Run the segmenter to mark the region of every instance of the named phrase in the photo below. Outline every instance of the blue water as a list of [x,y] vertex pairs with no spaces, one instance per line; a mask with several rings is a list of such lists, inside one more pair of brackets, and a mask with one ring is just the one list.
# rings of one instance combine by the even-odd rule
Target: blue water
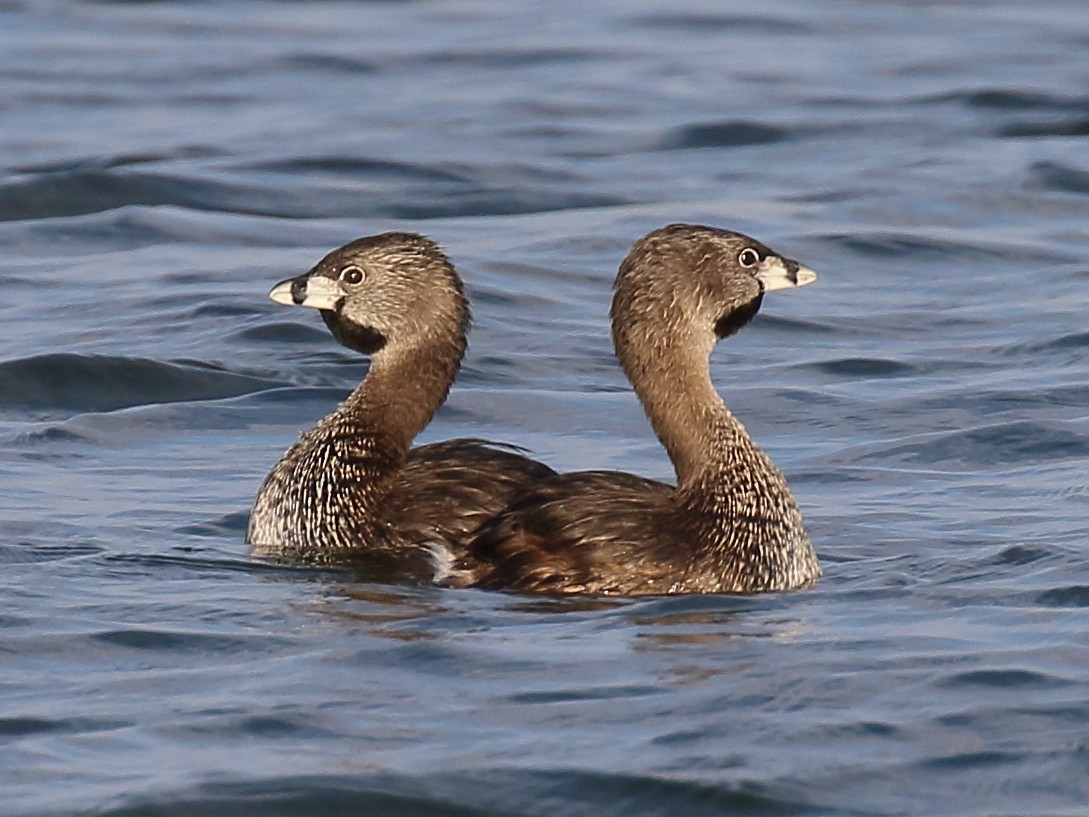
[[[1086,815],[1089,801],[1089,22],[1082,0],[989,3],[804,0],[645,2],[96,2],[10,0],[0,3],[0,807],[3,815],[957,815]],[[254,563],[242,542],[252,495],[280,453],[360,380],[366,364],[334,343],[314,313],[271,304],[266,291],[353,237],[393,228],[421,231],[442,242],[465,276],[476,313],[469,358],[450,400],[421,439],[471,435],[518,443],[560,470],[613,466],[664,479],[671,471],[611,355],[606,318],[611,277],[633,239],[677,219],[742,229],[819,271],[813,287],[769,296],[755,323],[717,348],[711,366],[725,399],[790,478],[827,574],[814,590],[787,595],[562,601],[387,583],[352,573]]]

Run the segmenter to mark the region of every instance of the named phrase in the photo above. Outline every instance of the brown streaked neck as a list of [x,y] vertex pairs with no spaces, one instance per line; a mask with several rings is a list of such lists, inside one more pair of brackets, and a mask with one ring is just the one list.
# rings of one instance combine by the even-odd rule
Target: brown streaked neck
[[656,434],[668,453],[675,469],[678,486],[683,488],[699,480],[728,446],[740,444],[747,437],[742,426],[727,409],[711,380],[709,368],[710,344],[690,334],[671,337],[669,344],[646,350],[632,348],[630,344],[618,343],[618,355],[622,366],[630,381]]
[[361,384],[338,408],[337,412],[349,416],[369,433],[384,438],[392,448],[407,452],[413,440],[427,425],[445,400],[459,369],[465,348],[465,337],[454,335],[429,344],[403,348],[388,346],[373,354],[369,371]]

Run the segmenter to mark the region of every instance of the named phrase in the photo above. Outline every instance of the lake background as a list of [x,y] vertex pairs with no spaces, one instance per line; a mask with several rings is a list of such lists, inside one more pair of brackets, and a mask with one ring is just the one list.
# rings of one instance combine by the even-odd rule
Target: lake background
[[[6,0],[0,12],[0,815],[985,815],[1086,815],[1089,804],[1089,18],[1084,3],[811,1],[705,2],[82,2]],[[655,226],[683,220],[741,229],[818,270],[816,285],[767,297],[755,323],[717,348],[711,369],[728,402],[790,479],[827,574],[815,590],[791,594],[562,601],[382,583],[348,572],[271,566],[249,560],[243,540],[251,497],[281,452],[360,381],[366,364],[333,342],[315,313],[275,306],[266,292],[349,239],[389,229],[420,230],[444,244],[466,279],[476,314],[469,357],[450,399],[421,440],[471,435],[518,443],[560,470],[614,467],[668,480],[672,472],[612,356],[606,318],[613,274],[632,241]]]

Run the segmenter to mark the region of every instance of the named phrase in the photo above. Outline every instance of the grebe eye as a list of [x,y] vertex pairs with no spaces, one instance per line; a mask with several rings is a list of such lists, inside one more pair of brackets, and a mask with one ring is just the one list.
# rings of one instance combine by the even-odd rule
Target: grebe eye
[[348,266],[341,270],[340,275],[340,280],[352,285],[361,283],[365,279],[365,274],[363,270],[356,266]]
[[755,267],[760,261],[760,256],[758,252],[751,248],[745,248],[738,254],[738,263],[745,268]]

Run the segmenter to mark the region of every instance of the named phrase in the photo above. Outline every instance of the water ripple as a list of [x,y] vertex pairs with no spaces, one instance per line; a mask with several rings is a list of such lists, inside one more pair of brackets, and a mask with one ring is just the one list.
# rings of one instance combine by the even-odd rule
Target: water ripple
[[1073,110],[1085,110],[1089,104],[1089,100],[1059,95],[1037,90],[1021,90],[1014,88],[984,88],[937,95],[929,99],[941,102],[949,101],[961,103],[969,107],[987,110],[1069,112]]
[[1055,192],[1081,194],[1089,194],[1089,172],[1063,163],[1047,161],[1033,163],[1029,169],[1030,185],[1035,188]]
[[1078,432],[1054,423],[1015,420],[936,434],[927,434],[916,440],[898,441],[866,447],[855,454],[861,461],[890,465],[894,463],[924,465],[930,468],[961,470],[1001,468],[1036,463],[1089,459],[1089,433]]
[[[322,218],[353,212],[363,216],[408,219],[512,214],[622,205],[626,199],[591,191],[581,192],[551,181],[552,190],[542,189],[539,173],[508,168],[499,182],[432,180],[426,170],[411,174],[417,181],[407,190],[391,184],[389,173],[394,166],[373,165],[365,178],[371,185],[385,177],[381,184],[388,188],[389,197],[376,197],[372,188],[366,196],[350,178],[331,178],[332,167],[321,167],[323,179],[315,178],[313,160],[305,160],[300,164],[287,163],[280,174],[267,174],[259,183],[254,175],[220,171],[190,177],[163,171],[82,168],[40,175],[0,184],[0,221],[70,217],[132,206],[177,206],[197,210],[289,218]],[[292,182],[292,176],[309,175],[313,181],[305,190]],[[353,164],[357,172],[366,167],[366,161]]]
[[687,125],[677,129],[666,135],[659,145],[659,149],[672,150],[680,150],[704,148],[736,147],[773,144],[791,137],[791,131],[757,122],[737,121],[723,121]]
[[259,378],[234,373],[202,363],[172,363],[141,358],[78,354],[62,352],[0,362],[0,407],[24,410],[61,409],[78,412],[109,411],[141,405],[222,398],[242,395],[268,387],[271,383]]
[[132,726],[129,722],[81,717],[57,718],[27,717],[0,717],[0,735],[13,738],[54,733],[74,735],[116,730]]
[[396,814],[411,817],[494,817],[499,814],[538,814],[542,803],[558,804],[566,816],[581,817],[639,814],[651,817],[681,813],[695,817],[717,815],[816,815],[824,812],[770,786],[744,781],[733,785],[638,774],[611,774],[524,769],[485,771],[468,769],[412,776],[365,772],[350,776],[315,776],[236,783],[205,784],[197,792],[168,795],[94,812],[99,817],[134,817],[153,811],[158,815],[296,814]]
[[749,32],[781,36],[810,33],[813,29],[809,24],[786,16],[761,15],[741,13],[732,10],[722,14],[678,11],[673,11],[642,15],[634,20],[634,25],[654,30],[672,31],[684,34],[715,34]]
[[1036,603],[1046,607],[1073,608],[1080,608],[1089,607],[1089,585],[1070,585],[1048,589],[1036,596]]
[[[106,645],[128,649],[155,652],[173,652],[219,654],[238,654],[252,651],[254,640],[239,637],[189,631],[169,631],[161,629],[137,628],[127,628],[100,632],[88,636],[94,641]],[[260,636],[255,639],[263,643],[266,637]]]
[[809,367],[827,374],[843,377],[858,378],[879,378],[910,377],[919,376],[925,374],[924,367],[892,360],[853,357],[836,360],[824,361],[808,364]]
[[979,686],[1003,689],[1033,687],[1041,688],[1054,686],[1061,681],[1050,675],[1030,670],[1009,668],[990,670],[975,670],[951,674],[941,681],[942,685],[957,686]]

